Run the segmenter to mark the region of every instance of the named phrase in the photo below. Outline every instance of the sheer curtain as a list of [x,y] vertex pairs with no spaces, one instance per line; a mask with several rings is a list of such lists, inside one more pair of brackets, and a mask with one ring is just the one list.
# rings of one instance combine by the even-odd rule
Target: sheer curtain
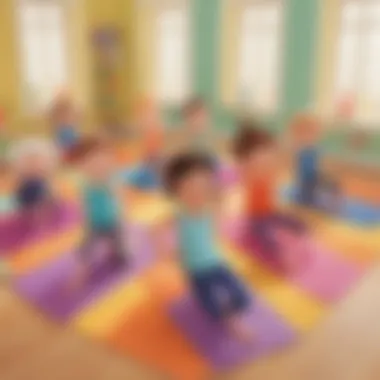
[[25,106],[32,110],[43,108],[61,88],[67,86],[68,78],[67,45],[67,27],[65,15],[65,0],[20,0],[18,9],[20,30],[21,50],[24,97]]
[[266,1],[254,1],[248,2],[242,13],[239,35],[238,60],[238,77],[237,90],[239,101],[253,107],[257,110],[264,113],[269,113],[276,110],[278,103],[278,95],[280,75],[280,69],[279,65],[280,55],[280,39],[282,15],[281,0],[268,0]]
[[163,7],[158,10],[156,21],[156,56],[155,87],[157,98],[161,101],[167,103],[183,102],[189,94],[189,89],[190,85],[189,80],[189,24],[188,9],[185,2],[180,2],[171,6]]
[[350,107],[346,116],[362,123],[371,124],[380,121],[380,0],[342,0],[341,11],[341,26],[338,45],[337,62],[334,89],[334,97],[335,105],[338,111],[345,105]]

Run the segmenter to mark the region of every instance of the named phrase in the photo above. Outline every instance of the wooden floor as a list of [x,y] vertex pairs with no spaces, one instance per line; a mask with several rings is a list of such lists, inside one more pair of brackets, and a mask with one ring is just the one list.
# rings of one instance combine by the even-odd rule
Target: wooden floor
[[[343,301],[325,322],[312,333],[282,355],[264,360],[253,366],[223,375],[219,379],[232,380],[281,380],[285,379],[302,380],[380,380],[380,330],[378,326],[380,318],[380,267],[376,267],[363,281],[353,294]],[[0,287],[0,380],[66,380],[70,379],[97,380],[157,380],[166,378],[149,370],[127,358],[120,356],[108,348],[79,336],[75,332],[55,326],[29,309],[5,285]]]

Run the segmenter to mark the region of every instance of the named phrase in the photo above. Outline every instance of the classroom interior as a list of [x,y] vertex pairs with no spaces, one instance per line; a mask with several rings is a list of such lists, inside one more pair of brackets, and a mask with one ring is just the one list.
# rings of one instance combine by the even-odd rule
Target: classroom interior
[[[183,143],[183,105],[193,97],[201,98],[207,108],[218,157],[222,170],[223,233],[218,238],[225,260],[252,293],[257,307],[250,319],[258,336],[253,348],[245,349],[232,342],[188,305],[191,294],[187,280],[177,260],[158,258],[149,232],[175,210],[159,184],[125,186],[123,211],[136,255],[136,269],[94,280],[73,296],[58,289],[71,274],[76,250],[84,234],[84,223],[79,215],[80,201],[78,172],[66,164],[56,168],[53,187],[70,214],[61,227],[49,227],[46,233],[5,243],[12,219],[18,212],[13,200],[16,182],[13,168],[0,166],[0,378],[4,380],[79,378],[95,380],[140,379],[206,380],[210,379],[379,380],[380,334],[375,326],[380,317],[380,269],[378,262],[380,247],[380,85],[380,0],[0,0],[0,160],[7,160],[7,150],[21,140],[36,136],[55,140],[48,109],[58,95],[69,96],[80,111],[76,131],[80,136],[107,135],[126,183],[144,160],[144,134],[139,131],[139,119],[154,102],[170,149]],[[238,214],[243,192],[229,147],[240,120],[253,118],[284,145],[281,158],[281,191],[278,208],[289,210],[309,226],[309,235],[317,248],[309,267],[291,275],[278,273],[237,240]],[[325,166],[340,185],[343,211],[332,213],[294,204],[288,192],[294,181],[295,153],[287,144],[289,124],[298,113],[316,115],[323,131],[319,144]]]

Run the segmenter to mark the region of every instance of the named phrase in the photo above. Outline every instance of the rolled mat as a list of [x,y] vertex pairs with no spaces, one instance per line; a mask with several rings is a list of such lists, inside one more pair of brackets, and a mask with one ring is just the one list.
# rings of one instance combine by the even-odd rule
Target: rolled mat
[[[332,213],[332,215],[357,224],[367,226],[377,225],[380,224],[380,207],[365,202],[365,201],[345,196],[341,203],[340,211],[336,214]],[[296,197],[297,192],[296,188],[289,186],[285,186],[280,193],[281,198],[287,201],[297,202]],[[318,204],[311,207],[322,211],[326,209],[322,204]]]

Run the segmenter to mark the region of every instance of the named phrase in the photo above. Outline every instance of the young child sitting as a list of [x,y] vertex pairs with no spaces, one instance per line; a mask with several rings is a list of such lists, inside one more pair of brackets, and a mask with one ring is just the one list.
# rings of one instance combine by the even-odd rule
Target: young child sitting
[[184,129],[182,132],[184,141],[183,142],[184,149],[204,153],[216,160],[216,140],[217,138],[214,134],[211,126],[210,125],[210,116],[205,102],[200,98],[193,98],[184,105],[182,112],[184,123]]
[[268,260],[285,270],[292,269],[295,259],[294,254],[299,251],[297,247],[304,242],[305,227],[298,219],[278,210],[276,205],[277,183],[280,168],[277,146],[272,136],[252,122],[244,122],[235,136],[233,143],[233,153],[240,172],[244,196],[244,210],[248,225],[248,233],[253,235],[264,253],[268,256]]
[[248,339],[250,335],[250,328],[242,321],[241,316],[249,306],[250,297],[238,279],[230,269],[222,257],[218,243],[218,237],[216,229],[215,196],[215,171],[212,163],[208,156],[195,152],[190,153],[183,153],[173,157],[168,161],[164,176],[164,183],[169,193],[178,205],[178,209],[170,223],[175,232],[179,247],[179,260],[189,280],[190,286],[194,296],[206,313],[217,322],[223,323],[230,332],[240,339]]
[[297,191],[298,189],[297,198],[298,202],[306,206],[313,207],[317,207],[321,206],[321,196],[325,194],[325,199],[330,198],[325,203],[326,208],[331,209],[339,208],[339,201],[340,193],[338,185],[322,172],[320,161],[320,150],[318,146],[322,132],[321,124],[316,116],[310,113],[301,113],[296,115],[291,123],[291,127],[292,139],[295,143],[296,149],[296,163],[295,172]]
[[164,138],[164,126],[161,118],[159,109],[156,103],[151,99],[147,98],[139,101],[137,108],[137,126],[142,134],[143,136],[143,155],[145,160],[151,163],[156,161],[162,153]]
[[47,140],[40,138],[27,138],[14,143],[10,150],[10,160],[13,167],[16,180],[15,200],[22,215],[23,224],[29,229],[37,229],[51,223],[56,221],[57,217],[57,203],[53,194],[51,180],[58,163],[58,155],[54,146]]
[[[124,264],[128,259],[127,249],[124,243],[123,228],[123,205],[113,182],[113,176],[116,170],[116,165],[112,151],[106,143],[101,140],[94,138],[89,138],[81,140],[71,151],[69,160],[78,166],[84,178],[84,182],[82,192],[86,234],[80,253],[82,264],[90,264],[92,258],[92,254],[96,243],[102,240],[107,240],[111,247],[110,253],[111,257],[111,262],[117,266]],[[80,277],[87,268],[82,265]]]
[[78,111],[69,97],[61,95],[53,102],[50,112],[50,120],[52,125],[53,133],[56,143],[64,156],[68,154],[69,150],[75,145],[79,138],[77,127],[78,119]]

